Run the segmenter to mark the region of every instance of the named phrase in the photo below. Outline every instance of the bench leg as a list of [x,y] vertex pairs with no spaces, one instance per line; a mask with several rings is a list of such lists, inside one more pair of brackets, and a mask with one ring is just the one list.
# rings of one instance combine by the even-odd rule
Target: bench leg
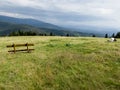
[[29,53],[30,52],[28,47],[28,43],[26,43],[27,47],[27,52]]
[[13,44],[14,53],[16,53],[15,44]]

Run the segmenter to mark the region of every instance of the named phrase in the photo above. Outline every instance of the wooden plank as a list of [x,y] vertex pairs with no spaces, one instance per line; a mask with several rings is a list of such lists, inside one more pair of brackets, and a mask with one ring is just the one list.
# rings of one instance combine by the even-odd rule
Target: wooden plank
[[14,54],[16,52],[15,45],[16,44],[13,44]]
[[[22,49],[20,50],[15,50],[15,52],[20,51],[31,51],[35,49]],[[10,50],[7,52],[14,52],[14,50]]]
[[28,46],[28,42],[27,45],[27,52],[29,52]]
[[9,48],[10,47],[14,47],[14,46],[15,45],[15,47],[25,46],[34,46],[34,44],[28,43],[24,44],[18,44],[9,45],[5,46]]

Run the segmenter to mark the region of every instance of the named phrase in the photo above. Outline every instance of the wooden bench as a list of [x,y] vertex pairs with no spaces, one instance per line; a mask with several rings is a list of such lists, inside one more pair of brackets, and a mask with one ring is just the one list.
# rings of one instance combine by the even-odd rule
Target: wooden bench
[[[35,49],[29,49],[29,46],[34,46],[34,44],[28,43],[24,44],[17,44],[7,45],[7,48],[9,48],[13,47],[13,50],[9,50],[8,52],[14,52],[15,53],[21,51],[25,51],[30,52]],[[16,49],[16,47],[22,47],[25,46],[27,48],[25,49]]]

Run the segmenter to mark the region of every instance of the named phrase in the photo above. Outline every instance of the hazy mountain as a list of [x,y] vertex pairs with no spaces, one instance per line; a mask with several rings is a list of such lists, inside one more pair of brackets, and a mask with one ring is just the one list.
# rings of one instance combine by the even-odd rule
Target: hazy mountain
[[61,27],[59,27],[59,26],[48,23],[36,20],[32,19],[26,19],[16,18],[5,16],[0,15],[0,21],[8,22],[18,24],[25,24],[37,27],[43,28],[54,29],[58,29],[59,30],[63,28]]
[[11,23],[7,22],[4,22],[0,21],[0,35],[9,35],[11,32],[21,30],[26,31],[30,30],[30,31],[34,30],[35,32],[39,31],[42,32],[42,30],[36,28],[28,25],[18,24]]
[[45,34],[50,35],[51,31],[53,34],[53,35],[64,36],[67,34],[74,36],[80,36],[78,35],[83,36],[91,36],[91,34],[87,33],[78,32],[76,31],[62,30],[52,29],[44,28],[40,28],[28,25],[24,24],[18,24],[7,22],[0,21],[0,36],[4,36],[9,35],[11,32],[16,31],[20,31],[18,30],[23,31],[32,31],[37,33],[38,34]]
[[[88,32],[86,33],[93,33],[99,36],[104,36],[106,34],[113,35],[111,34],[116,33],[120,31],[120,30],[119,30],[115,28],[101,27],[93,26],[81,25],[82,26],[78,26],[81,28],[75,27],[75,28],[71,28],[68,30],[73,30],[74,29],[74,31],[78,31],[79,33],[79,31],[84,33]],[[65,27],[68,28],[70,27]]]
[[57,35],[64,35],[68,33],[72,35],[77,35],[86,36],[90,36],[94,34],[96,34],[96,36],[104,36],[104,34],[108,32],[105,32],[106,30],[107,29],[101,31],[105,31],[103,32],[101,32],[100,28],[93,27],[87,26],[80,26],[80,28],[73,28],[69,27],[65,28],[55,25],[48,23],[47,23],[40,21],[32,19],[26,19],[16,18],[5,16],[0,15],[0,35],[5,35],[11,32],[11,31],[18,30],[26,30],[24,31],[28,30],[27,31],[29,30],[34,31],[40,33],[48,33],[52,32]]

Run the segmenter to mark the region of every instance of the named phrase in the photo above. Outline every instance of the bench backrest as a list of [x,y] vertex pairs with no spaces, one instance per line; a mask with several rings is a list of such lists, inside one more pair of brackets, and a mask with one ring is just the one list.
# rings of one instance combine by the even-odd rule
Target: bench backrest
[[28,43],[24,44],[19,44],[7,45],[8,49],[9,47],[13,47],[16,46],[14,47],[26,46],[34,46],[34,44],[31,44]]
[[[29,49],[28,46],[34,46],[34,44],[28,43],[24,44],[16,44],[8,45],[5,47],[9,48],[13,47],[14,50],[7,51],[10,52],[14,52],[14,53],[18,51],[25,51],[30,52],[31,50],[35,50],[33,49]],[[28,49],[24,49],[16,50],[16,47],[21,47],[22,46],[26,46],[27,48]]]

